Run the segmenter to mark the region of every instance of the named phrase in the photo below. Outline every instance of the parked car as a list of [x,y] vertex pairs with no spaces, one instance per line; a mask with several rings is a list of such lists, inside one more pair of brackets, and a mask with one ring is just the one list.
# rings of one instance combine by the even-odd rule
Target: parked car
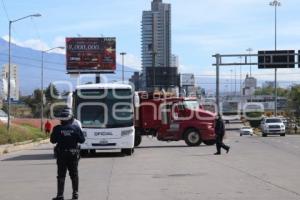
[[0,122],[5,123],[9,122],[8,121],[8,115],[2,110],[0,110]]
[[251,127],[247,126],[243,127],[240,129],[240,136],[247,135],[253,136],[253,129]]
[[281,118],[271,117],[269,118],[264,118],[261,122],[261,124],[262,136],[265,137],[269,135],[276,135],[285,136],[286,130],[285,126]]

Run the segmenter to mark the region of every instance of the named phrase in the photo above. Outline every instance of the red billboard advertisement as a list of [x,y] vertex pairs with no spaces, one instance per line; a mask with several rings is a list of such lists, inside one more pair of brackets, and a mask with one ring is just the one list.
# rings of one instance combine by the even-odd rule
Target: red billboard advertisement
[[82,37],[78,38],[66,38],[66,58],[67,72],[70,73],[111,73],[115,71],[116,67],[116,39],[112,37],[98,38],[85,38]]

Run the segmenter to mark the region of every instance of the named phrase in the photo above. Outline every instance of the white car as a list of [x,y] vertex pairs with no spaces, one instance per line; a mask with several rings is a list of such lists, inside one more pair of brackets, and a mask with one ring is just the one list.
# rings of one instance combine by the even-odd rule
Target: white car
[[8,117],[6,113],[2,110],[0,110],[0,122],[5,123],[9,122],[8,121]]
[[285,126],[282,120],[282,119],[274,117],[269,117],[271,118],[264,118],[261,123],[262,136],[265,137],[269,135],[276,135],[285,136],[285,132],[286,132]]
[[253,136],[253,129],[251,127],[247,126],[243,127],[240,129],[240,136],[247,135]]

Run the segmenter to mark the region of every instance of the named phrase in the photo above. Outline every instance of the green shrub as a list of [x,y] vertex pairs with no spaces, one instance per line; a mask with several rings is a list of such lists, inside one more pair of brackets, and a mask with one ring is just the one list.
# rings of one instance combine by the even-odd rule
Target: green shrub
[[11,144],[24,141],[31,140],[35,141],[39,138],[46,138],[45,134],[41,132],[38,128],[33,127],[29,125],[12,125],[9,133],[7,132],[6,125],[0,124],[0,144]]

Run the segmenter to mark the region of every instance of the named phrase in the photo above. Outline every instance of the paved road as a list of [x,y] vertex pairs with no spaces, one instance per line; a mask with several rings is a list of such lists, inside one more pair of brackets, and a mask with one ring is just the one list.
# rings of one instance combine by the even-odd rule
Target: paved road
[[[272,200],[276,199],[293,200],[300,200],[300,158],[300,136],[274,137],[263,138],[256,136],[246,136],[240,137],[237,132],[230,131],[225,142],[231,145],[232,149],[230,153],[219,156],[212,155],[215,151],[215,146],[186,147],[183,142],[170,143],[158,142],[154,139],[144,138],[141,148],[137,148],[133,157],[124,157],[117,153],[111,154],[99,154],[95,157],[81,159],[80,166],[80,199],[91,200],[201,200],[229,199],[234,200]],[[0,200],[40,200],[52,198],[56,192],[55,179],[56,167],[55,162],[52,158],[52,145],[43,145],[35,149],[11,154],[0,157]],[[67,200],[71,195],[70,186],[70,180],[67,178],[66,195]]]

